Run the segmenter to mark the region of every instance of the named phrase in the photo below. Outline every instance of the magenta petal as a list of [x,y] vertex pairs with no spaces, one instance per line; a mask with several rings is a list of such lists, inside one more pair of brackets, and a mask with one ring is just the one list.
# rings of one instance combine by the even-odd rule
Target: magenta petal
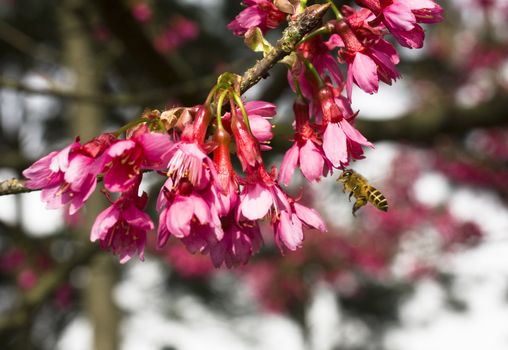
[[332,34],[328,40],[329,41],[324,42],[324,44],[329,48],[327,49],[332,50],[337,47],[343,47],[345,46],[343,41],[341,37],[337,34]]
[[300,168],[303,174],[308,181],[318,181],[321,176],[323,171],[324,161],[323,157],[321,153],[311,140],[307,140],[307,141],[300,151]]
[[127,151],[134,149],[136,147],[136,143],[134,141],[130,140],[123,140],[115,143],[111,146],[109,148],[107,151],[108,156],[109,156],[113,158],[121,156]]
[[368,56],[358,52],[355,56],[353,63],[351,67],[354,80],[359,87],[366,92],[371,94],[378,91],[378,84],[377,66],[375,62]]
[[[69,208],[69,214],[74,215],[85,203],[85,202],[91,195],[94,191],[96,187],[97,182],[96,177],[92,175],[88,175],[85,181],[81,184],[81,188],[79,188],[79,191],[72,192],[72,197],[71,202]],[[72,183],[70,188],[73,189]]]
[[133,169],[131,165],[127,164],[123,164],[120,162],[114,162],[112,167],[105,174],[103,180],[104,185],[106,189],[112,192],[123,192],[129,189],[129,187],[136,181],[136,176],[132,176],[133,174],[131,173]]
[[157,249],[160,249],[165,245],[171,234],[168,229],[166,224],[167,220],[167,216],[168,210],[164,209],[161,213],[159,217],[159,224],[157,234]]
[[132,204],[124,208],[123,215],[122,215],[126,222],[135,227],[143,231],[151,230],[155,227],[149,215],[136,207],[136,206]]
[[179,197],[174,200],[173,204],[169,207],[168,214],[166,220],[166,224],[170,232],[176,237],[181,238],[188,236],[190,233],[191,221],[193,217],[194,213],[194,206],[191,200],[186,197]]
[[[66,182],[75,184],[79,187],[81,186],[81,182],[85,179],[85,174],[94,173],[95,168],[93,166],[95,159],[79,154],[72,158],[70,162],[66,172],[65,173],[64,178]],[[99,171],[93,175],[95,176]]]
[[347,163],[348,158],[347,143],[346,135],[344,133],[336,123],[329,123],[323,135],[323,149],[325,154],[330,161],[334,167],[339,167],[341,163]]
[[266,119],[259,116],[255,115],[253,116],[249,116],[250,126],[253,134],[256,139],[261,142],[265,142],[271,140],[273,137],[272,128],[272,124]]
[[302,243],[303,239],[303,235],[302,224],[296,215],[297,214],[292,214],[290,218],[289,214],[285,211],[280,212],[280,224],[278,230],[278,238],[288,249],[293,251],[300,247]]
[[281,164],[279,175],[279,179],[284,185],[288,186],[292,177],[298,162],[299,154],[299,146],[295,143],[285,154]]
[[276,106],[272,103],[264,101],[256,100],[258,101],[252,101],[246,102],[244,106],[249,116],[254,115],[267,118],[273,117],[276,113]]
[[389,28],[395,28],[406,31],[409,31],[413,29],[416,23],[416,18],[412,12],[410,8],[399,2],[398,2],[384,8],[383,13],[386,23]]
[[137,137],[137,139],[143,148],[144,152],[144,167],[158,168],[165,167],[167,163],[163,156],[169,150],[172,145],[172,142],[167,134],[155,133],[145,133]]
[[58,173],[54,172],[50,169],[50,165],[53,158],[56,156],[57,152],[55,151],[45,156],[34,163],[28,168],[23,171],[23,176],[28,179],[25,184],[27,188],[34,189],[38,189],[50,187],[60,182],[62,177],[60,172],[60,176],[57,176]]
[[367,140],[359,131],[350,124],[347,120],[344,119],[339,122],[341,127],[347,138],[353,141],[358,143],[369,147],[374,148],[374,145]]
[[273,198],[270,192],[266,187],[257,184],[254,186],[249,186],[248,191],[241,196],[240,210],[245,217],[250,220],[256,220],[260,219],[265,216],[268,212],[273,203]]
[[320,230],[322,232],[326,232],[327,230],[326,226],[324,222],[320,216],[318,212],[311,208],[306,207],[297,203],[294,204],[294,209],[298,218],[310,227]]
[[193,212],[195,216],[198,220],[200,224],[206,224],[212,221],[210,211],[210,209],[206,202],[200,197],[195,195],[192,195],[188,197],[188,199],[192,203],[193,207]]
[[91,232],[90,239],[92,242],[98,240],[104,239],[109,231],[118,221],[120,217],[120,212],[116,206],[112,205],[100,213],[96,218],[93,226]]

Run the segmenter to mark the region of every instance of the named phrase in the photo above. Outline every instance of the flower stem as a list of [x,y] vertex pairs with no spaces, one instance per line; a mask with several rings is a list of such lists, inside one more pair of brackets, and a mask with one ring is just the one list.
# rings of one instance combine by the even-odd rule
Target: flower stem
[[[252,133],[249,120],[248,117],[248,115],[245,109],[243,102],[240,97],[240,95],[234,92],[233,93],[233,97],[236,103],[240,109],[245,123],[247,126],[250,133],[252,134]],[[234,106],[231,106],[231,108],[234,108]]]
[[328,0],[329,5],[330,3],[331,8],[334,13],[334,14],[337,19],[337,20],[341,20],[343,17],[342,15],[336,6],[333,2],[333,0]]
[[217,112],[216,114],[217,124],[219,128],[222,128],[222,121],[221,117],[222,113],[222,107],[225,97],[231,92],[228,90],[224,90],[219,96],[219,98],[217,102]]
[[324,86],[324,83],[321,77],[314,66],[309,60],[305,59],[304,58],[304,63],[306,67],[307,71],[311,73],[319,87],[320,88]]

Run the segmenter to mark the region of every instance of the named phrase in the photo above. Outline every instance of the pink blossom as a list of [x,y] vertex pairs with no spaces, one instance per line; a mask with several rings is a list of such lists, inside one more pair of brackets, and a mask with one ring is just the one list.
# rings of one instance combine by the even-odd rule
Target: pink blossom
[[20,288],[24,290],[28,290],[34,288],[37,283],[39,279],[35,272],[30,268],[26,268],[21,271],[17,277],[17,282]]
[[[157,203],[157,208],[160,212],[157,245],[159,249],[166,243],[170,235],[180,238],[191,252],[202,252],[210,245],[221,239],[223,234],[218,216],[222,209],[214,207],[224,199],[216,197],[221,187],[213,161],[205,154],[197,140],[201,140],[201,132],[197,132],[193,126],[189,126],[182,136],[182,140],[174,144],[168,153],[169,160],[168,167],[168,179],[161,190]],[[194,123],[201,124],[203,120]]]
[[27,188],[34,189],[43,189],[52,187],[61,183],[65,172],[69,165],[69,153],[74,150],[80,147],[79,140],[59,151],[54,151],[45,156],[37,161],[28,168],[23,171],[23,176],[28,179],[25,184]]
[[323,150],[326,157],[334,167],[342,167],[348,165],[351,156],[354,159],[361,159],[363,154],[362,146],[375,147],[361,133],[352,126],[355,115],[345,116],[344,112],[348,113],[351,112],[343,107],[348,105],[342,96],[337,96],[339,90],[333,89],[330,85],[326,85],[320,89],[319,96],[319,100],[323,115],[322,132]]
[[328,43],[330,48],[343,44],[345,48],[340,51],[341,55],[348,64],[347,78],[346,83],[347,96],[351,100],[352,92],[352,84],[354,83],[366,92],[371,94],[378,91],[379,80],[389,85],[400,76],[395,66],[399,61],[398,55],[394,47],[386,41],[380,38],[373,42],[369,42],[366,46],[361,43],[349,25],[345,21],[341,21],[336,24],[336,28],[340,36],[340,41],[336,36],[336,34],[332,35]]
[[220,267],[223,263],[229,268],[241,265],[246,264],[251,256],[258,251],[262,243],[262,238],[257,222],[247,221],[239,223],[231,216],[221,219],[221,223],[224,231],[224,237],[216,244],[210,247],[210,256],[215,267]]
[[[273,119],[276,114],[276,106],[273,104],[268,102],[257,100],[259,101],[250,101],[245,103],[244,106],[249,122],[250,129],[254,137],[260,144],[260,149],[264,151],[272,149],[268,145],[269,141],[273,138],[272,125],[269,120]],[[228,112],[222,117],[223,121],[231,123],[231,113]],[[241,109],[237,107],[235,112],[238,117],[242,119]]]
[[[22,173],[27,179],[27,188],[38,189],[42,189],[41,194],[41,200],[46,203],[47,208],[55,209],[70,203],[69,210],[69,214],[73,215],[81,208],[94,190],[97,182],[96,175],[100,170],[100,166],[91,166],[86,169],[80,166],[74,166],[74,164],[80,164],[81,156],[80,145],[78,141],[58,152],[53,152],[36,162]],[[88,165],[93,164],[93,159],[89,162],[82,163]]]
[[303,226],[320,230],[322,232],[327,230],[324,222],[316,211],[310,208],[308,208],[291,200],[291,210],[282,210],[279,216],[272,221],[274,228],[276,242],[281,251],[285,248],[293,251],[301,247],[303,240]]
[[116,192],[122,192],[127,190],[135,181],[142,169],[161,169],[167,164],[167,157],[163,156],[170,150],[171,142],[168,135],[159,133],[149,132],[146,128],[141,128],[135,132],[132,136],[127,139],[116,142],[107,150],[106,165],[106,170],[104,176],[104,185],[109,191]]
[[320,144],[321,142],[310,125],[309,116],[309,106],[300,99],[296,99],[293,108],[295,115],[295,121],[296,129],[294,137],[295,141],[293,145],[285,154],[281,164],[279,178],[287,187],[297,166],[299,166],[302,173],[309,182],[318,181],[323,173],[326,158]]
[[[318,36],[299,45],[297,49],[297,54],[311,63],[314,67],[321,77],[329,76],[334,84],[338,86],[343,86],[343,78],[336,58],[329,52],[335,47],[330,47]],[[294,84],[293,77],[297,77],[302,93],[307,99],[312,100],[314,96],[314,83],[308,80],[308,74],[306,74],[302,63],[298,63],[288,73],[288,81],[293,91],[296,91]]]
[[152,10],[150,6],[145,2],[139,2],[132,7],[132,14],[135,19],[141,23],[145,23],[150,21],[152,17]]
[[367,8],[376,15],[376,19],[371,22],[373,25],[381,21],[394,36],[401,45],[411,48],[422,48],[424,39],[424,31],[417,23],[435,23],[442,20],[442,8],[431,0],[395,0],[391,1],[375,0],[356,0],[358,4]]
[[109,249],[120,258],[120,263],[124,263],[131,259],[137,250],[139,259],[144,261],[144,249],[147,231],[151,230],[155,227],[150,217],[142,210],[146,206],[147,196],[145,192],[142,197],[137,194],[141,177],[138,176],[134,185],[109,207],[98,215],[92,228],[91,235],[91,241],[99,240],[102,249]]
[[[261,143],[267,143],[273,138],[272,127],[271,123],[268,121],[275,116],[276,112],[276,106],[272,103],[261,101],[251,101],[244,104],[245,109],[248,116],[250,126],[252,133],[257,140]],[[263,150],[272,149],[265,145],[261,145],[261,149]],[[241,113],[238,109],[236,113]]]
[[235,35],[242,36],[251,28],[258,27],[263,33],[270,29],[276,28],[281,22],[285,20],[286,14],[281,11],[269,0],[244,0],[243,3],[248,7],[239,13],[232,22],[227,25],[228,29],[232,30]]

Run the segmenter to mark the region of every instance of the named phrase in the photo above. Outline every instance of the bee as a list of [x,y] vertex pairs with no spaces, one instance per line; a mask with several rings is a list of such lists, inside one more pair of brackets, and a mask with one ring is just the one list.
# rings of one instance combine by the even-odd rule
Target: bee
[[351,169],[344,169],[342,173],[336,181],[344,184],[343,192],[349,191],[349,200],[354,194],[356,201],[353,206],[352,211],[353,216],[355,216],[355,212],[360,208],[369,202],[378,209],[386,212],[388,209],[388,202],[384,195],[374,187],[370,185],[366,179],[363,176]]

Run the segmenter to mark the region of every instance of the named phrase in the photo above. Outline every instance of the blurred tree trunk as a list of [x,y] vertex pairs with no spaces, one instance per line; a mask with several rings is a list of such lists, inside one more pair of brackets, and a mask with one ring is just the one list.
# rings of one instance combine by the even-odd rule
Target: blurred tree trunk
[[[76,81],[74,88],[76,94],[99,94],[103,80],[103,74],[94,54],[89,32],[86,29],[83,19],[86,12],[86,1],[74,0],[66,0],[61,2],[58,13],[66,66],[75,74]],[[94,350],[114,350],[118,348],[118,334],[119,314],[112,297],[112,291],[117,279],[117,264],[110,254],[99,254],[92,259],[89,266],[89,281],[84,291],[84,308],[93,329],[94,339]],[[79,135],[83,143],[100,134],[103,127],[103,121],[105,114],[104,108],[91,102],[79,102],[75,101],[69,110],[70,128],[73,135]],[[83,239],[88,240],[89,234],[95,218],[105,207],[105,200],[100,192],[96,191],[88,201],[80,234]]]

